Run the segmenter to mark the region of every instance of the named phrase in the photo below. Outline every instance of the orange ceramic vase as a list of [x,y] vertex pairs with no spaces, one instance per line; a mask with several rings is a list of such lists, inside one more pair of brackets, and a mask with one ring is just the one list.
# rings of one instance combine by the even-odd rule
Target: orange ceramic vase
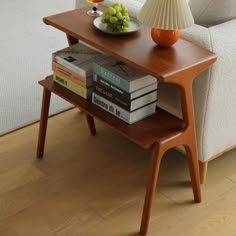
[[156,28],[152,28],[151,33],[152,38],[154,42],[161,46],[165,46],[168,47],[176,43],[180,36],[180,31],[178,30],[163,30]]

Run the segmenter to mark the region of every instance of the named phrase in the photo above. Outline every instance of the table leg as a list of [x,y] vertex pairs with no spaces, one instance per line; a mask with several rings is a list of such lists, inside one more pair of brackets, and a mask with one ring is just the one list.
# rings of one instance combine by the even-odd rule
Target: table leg
[[184,145],[186,151],[188,163],[189,170],[191,178],[191,180],[193,191],[194,199],[197,203],[201,202],[201,198],[200,183],[199,167],[198,162],[196,145],[195,140],[194,141],[193,139],[191,144]]
[[159,144],[155,144],[152,150],[152,154],[149,173],[147,186],[145,199],[144,204],[140,229],[140,234],[144,236],[145,235],[147,234],[148,228],[151,212],[151,208],[156,188],[161,160],[163,155],[165,151]]
[[42,158],[43,157],[45,141],[46,133],[48,118],[48,114],[50,105],[51,91],[50,91],[45,88],[44,87],[43,93],[42,104],[40,121],[39,134],[38,138],[37,155],[38,158]]
[[[90,132],[91,135],[95,135],[96,133],[96,129],[94,119],[93,117],[87,114],[86,113],[86,118],[87,122]],[[70,46],[75,44],[79,42],[79,40],[68,34],[66,34],[68,43]]]
[[92,136],[96,135],[96,129],[94,119],[93,117],[87,114],[86,115],[87,122],[90,132],[90,133]]
[[192,87],[192,83],[188,82],[187,84],[187,82],[181,85],[180,87],[181,97],[181,101],[183,116],[186,125],[184,133],[184,137],[183,144],[186,150],[186,155],[187,153],[189,171],[190,173],[193,192],[195,202],[201,202],[201,196],[200,181],[199,168],[198,157],[197,146],[196,135],[195,124],[194,109],[193,100]]

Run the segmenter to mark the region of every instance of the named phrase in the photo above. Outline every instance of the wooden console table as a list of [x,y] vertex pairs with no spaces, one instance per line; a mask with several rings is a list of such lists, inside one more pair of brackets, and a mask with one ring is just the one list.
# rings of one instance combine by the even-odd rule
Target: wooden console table
[[76,43],[80,40],[142,71],[155,77],[162,83],[172,83],[178,85],[180,90],[183,119],[178,118],[163,110],[158,109],[157,113],[134,124],[129,125],[88,101],[59,85],[54,83],[51,75],[38,83],[44,87],[43,94],[37,153],[37,158],[43,157],[51,92],[80,108],[85,113],[91,136],[96,134],[94,118],[101,121],[128,139],[146,149],[152,148],[152,155],[141,224],[140,228],[140,232],[143,236],[147,234],[148,227],[151,211],[151,207],[156,187],[160,164],[163,155],[167,150],[176,146],[183,145],[186,150],[192,185],[194,198],[195,202],[201,202],[201,197],[198,159],[196,141],[192,91],[192,84],[195,77],[216,61],[216,55],[188,41],[181,39],[173,46],[169,48],[163,48],[159,47],[151,40],[150,33],[150,28],[144,27],[139,31],[130,35],[120,36],[115,36],[103,33],[96,29],[93,25],[94,18],[86,14],[88,8],[83,8],[51,16],[44,18],[44,22],[64,32],[67,36],[69,45]]

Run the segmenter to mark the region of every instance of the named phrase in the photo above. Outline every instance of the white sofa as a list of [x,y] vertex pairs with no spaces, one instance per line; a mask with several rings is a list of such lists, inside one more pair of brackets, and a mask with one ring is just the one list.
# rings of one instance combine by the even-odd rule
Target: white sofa
[[[216,53],[218,57],[217,61],[211,68],[204,72],[196,78],[193,87],[196,127],[200,170],[201,182],[203,183],[206,177],[208,162],[213,159],[223,154],[223,153],[236,147],[236,92],[233,90],[236,89],[236,18],[236,1],[228,0],[190,0],[190,5],[195,21],[195,25],[180,32],[182,37],[195,43]],[[181,117],[181,112],[179,94],[178,88],[171,84],[160,84],[159,97],[159,106],[180,117]],[[136,16],[143,4],[144,0],[118,0],[118,2],[123,2],[128,8],[131,15]],[[76,0],[76,7],[78,8],[87,5],[86,0]],[[116,0],[105,0],[104,4],[108,6]]]

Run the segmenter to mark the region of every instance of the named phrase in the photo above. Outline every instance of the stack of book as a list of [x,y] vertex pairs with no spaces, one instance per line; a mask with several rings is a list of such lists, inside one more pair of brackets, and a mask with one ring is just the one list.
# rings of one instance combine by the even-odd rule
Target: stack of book
[[129,124],[131,124],[144,118],[156,112],[157,91],[158,85],[157,79],[138,70],[112,57],[106,57],[99,61],[93,62],[94,84],[94,90],[92,96],[92,102],[112,114]]
[[61,85],[86,99],[91,98],[92,93],[93,89],[93,81],[92,62],[99,62],[97,61],[102,60],[107,56],[81,43],[78,43],[53,53],[52,55],[52,59],[53,81]]

